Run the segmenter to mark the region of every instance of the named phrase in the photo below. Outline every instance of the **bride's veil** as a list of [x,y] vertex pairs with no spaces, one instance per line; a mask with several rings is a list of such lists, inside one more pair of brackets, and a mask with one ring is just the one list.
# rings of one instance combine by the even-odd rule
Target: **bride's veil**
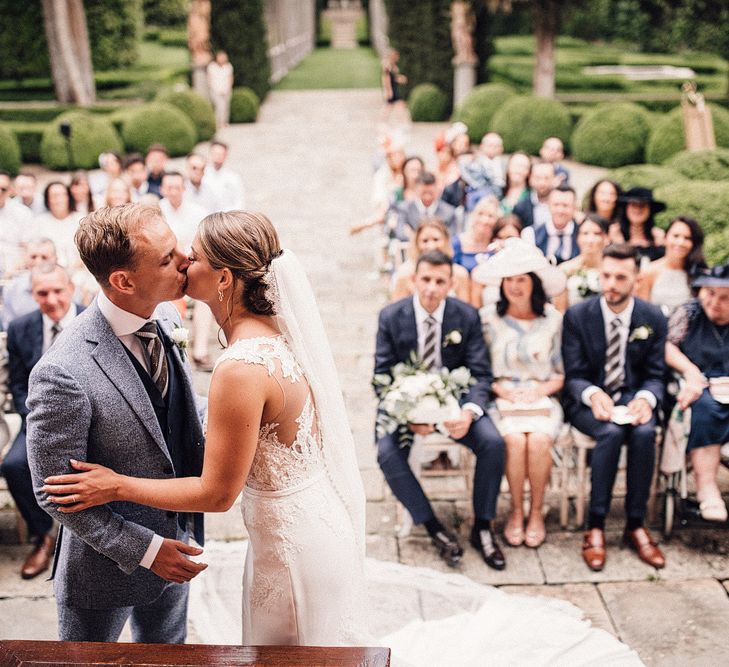
[[300,262],[292,251],[284,250],[271,264],[266,280],[268,287],[267,295],[273,304],[278,326],[298,361],[311,388],[317,412],[326,471],[337,493],[341,498],[351,519],[353,531],[362,559],[364,557],[365,513],[365,496],[356,458],[354,441],[349,425],[334,359],[310,283]]

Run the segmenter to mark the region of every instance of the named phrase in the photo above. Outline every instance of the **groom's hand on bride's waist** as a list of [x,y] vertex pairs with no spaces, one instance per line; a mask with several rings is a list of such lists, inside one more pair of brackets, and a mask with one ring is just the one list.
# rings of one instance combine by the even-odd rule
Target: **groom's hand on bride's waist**
[[167,581],[175,583],[184,583],[189,581],[209,566],[204,563],[200,563],[190,560],[187,556],[200,556],[203,552],[202,548],[195,547],[178,540],[164,539],[155,559],[150,568],[154,573]]

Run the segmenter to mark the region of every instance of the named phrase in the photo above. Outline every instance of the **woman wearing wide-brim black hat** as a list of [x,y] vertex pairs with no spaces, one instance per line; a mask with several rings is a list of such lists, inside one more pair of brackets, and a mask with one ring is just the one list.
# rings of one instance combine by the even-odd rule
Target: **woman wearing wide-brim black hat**
[[654,215],[664,210],[667,206],[662,202],[654,199],[652,190],[640,187],[634,187],[625,192],[618,200],[622,208],[619,224],[611,226],[611,241],[616,242],[627,242],[636,248],[641,256],[646,256],[652,261],[663,256],[665,234],[663,230],[655,226]]

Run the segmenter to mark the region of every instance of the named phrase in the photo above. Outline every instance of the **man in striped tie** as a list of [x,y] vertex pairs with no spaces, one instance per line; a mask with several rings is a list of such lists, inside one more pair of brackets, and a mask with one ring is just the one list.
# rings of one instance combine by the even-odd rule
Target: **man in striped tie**
[[[504,442],[484,410],[491,397],[492,373],[478,313],[471,305],[447,296],[452,286],[452,260],[439,250],[422,255],[417,262],[415,278],[416,294],[388,306],[380,313],[375,358],[375,374],[390,374],[392,367],[401,362],[408,362],[413,351],[424,365],[431,369],[467,367],[477,382],[460,401],[461,412],[458,418],[444,424],[452,439],[470,448],[477,456],[473,487],[474,524],[470,541],[490,567],[501,570],[505,568],[505,560],[493,533],[492,527],[504,464]],[[441,556],[450,566],[457,566],[463,553],[456,537],[446,529],[436,517],[430,503],[408,463],[412,434],[426,435],[435,429],[432,424],[408,424],[407,438],[401,439],[397,432],[378,439],[378,462],[394,494],[410,513],[414,523],[424,525]]]
[[605,519],[608,514],[622,445],[627,443],[628,451],[626,509],[625,543],[635,549],[642,560],[656,568],[664,568],[665,558],[643,525],[655,462],[656,410],[664,395],[664,351],[667,329],[666,321],[659,308],[632,296],[638,272],[638,254],[631,245],[616,244],[604,249],[600,277],[603,294],[571,307],[564,316],[562,348],[566,379],[564,400],[566,416],[575,427],[597,441],[591,457],[592,481],[588,528],[583,540],[583,558],[590,569],[598,571],[604,567],[606,557],[604,531]]

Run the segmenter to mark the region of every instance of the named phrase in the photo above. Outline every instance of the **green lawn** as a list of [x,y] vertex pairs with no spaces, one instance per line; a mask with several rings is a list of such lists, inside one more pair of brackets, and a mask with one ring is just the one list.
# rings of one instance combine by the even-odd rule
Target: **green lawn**
[[361,47],[353,50],[337,50],[329,48],[316,49],[295,68],[286,75],[274,88],[278,90],[337,89],[354,88],[378,88],[380,84],[380,67],[378,59],[372,49]]

